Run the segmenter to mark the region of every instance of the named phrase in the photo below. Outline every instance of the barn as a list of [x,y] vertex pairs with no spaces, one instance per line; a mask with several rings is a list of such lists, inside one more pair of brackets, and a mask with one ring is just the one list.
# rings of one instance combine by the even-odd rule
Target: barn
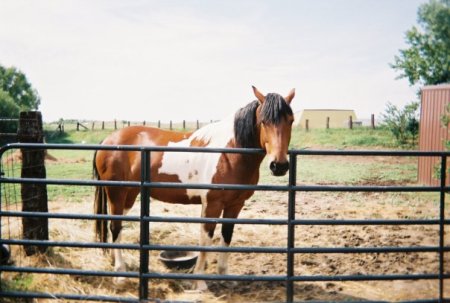
[[327,128],[327,118],[329,118],[329,128],[344,128],[348,126],[349,120],[350,115],[353,121],[356,121],[356,115],[354,110],[346,109],[303,109],[305,110],[295,113],[295,120],[294,125],[302,128],[306,128],[307,119],[308,121],[308,127],[312,129],[323,128]]
[[[419,151],[441,151],[445,150],[446,141],[450,140],[449,131],[449,127],[442,124],[441,119],[450,103],[450,84],[443,84],[445,85],[426,86],[422,88],[419,138]],[[435,157],[419,157],[418,172],[418,181],[422,184],[435,186],[439,185],[439,178],[436,174],[436,168],[439,163],[439,158]],[[449,175],[446,180],[449,181]]]

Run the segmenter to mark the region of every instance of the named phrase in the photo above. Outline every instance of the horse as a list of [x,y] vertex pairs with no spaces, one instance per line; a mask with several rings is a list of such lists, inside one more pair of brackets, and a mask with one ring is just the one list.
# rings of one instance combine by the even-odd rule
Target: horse
[[[150,177],[153,182],[166,182],[220,184],[243,184],[254,185],[258,183],[260,166],[265,156],[269,157],[269,170],[275,176],[284,176],[289,168],[287,156],[294,117],[290,104],[295,95],[295,88],[284,98],[280,94],[272,93],[265,95],[253,86],[253,92],[256,99],[227,118],[207,125],[191,133],[177,132],[142,126],[131,126],[117,131],[106,138],[101,144],[106,145],[173,146],[178,147],[245,148],[261,148],[264,152],[257,154],[219,153],[151,152]],[[220,190],[151,188],[150,197],[164,202],[186,204],[202,204],[201,216],[207,218],[237,218],[246,200],[253,196],[254,190]],[[139,181],[141,172],[141,157],[138,151],[98,150],[94,155],[93,164],[96,180]],[[124,215],[132,208],[140,189],[131,187],[97,186],[94,205],[96,214],[107,214],[109,208],[111,215]],[[211,246],[216,223],[201,223],[200,246]],[[221,245],[227,247],[231,244],[234,227],[234,223],[223,223],[221,230]],[[99,241],[106,242],[108,235],[107,220],[96,220],[96,235]],[[113,243],[119,243],[121,239],[122,221],[111,219],[110,228]],[[228,253],[222,251],[218,258],[218,274],[228,274]],[[114,270],[125,272],[126,268],[120,249],[114,249]],[[194,270],[194,274],[202,274],[205,270],[207,253],[203,251],[199,254]],[[200,290],[208,289],[205,281],[197,281],[196,288]]]

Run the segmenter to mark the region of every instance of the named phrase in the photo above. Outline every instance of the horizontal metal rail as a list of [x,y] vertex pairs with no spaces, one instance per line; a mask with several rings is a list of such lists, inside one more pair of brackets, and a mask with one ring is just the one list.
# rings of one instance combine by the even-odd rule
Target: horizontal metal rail
[[[287,219],[247,219],[199,218],[154,216],[145,211],[145,198],[141,198],[141,208],[142,212],[140,216],[125,216],[5,211],[0,211],[0,219],[4,217],[45,217],[49,219],[80,220],[121,220],[131,222],[139,222],[141,226],[141,239],[139,244],[121,244],[90,242],[50,241],[0,239],[0,244],[19,245],[31,245],[53,247],[67,247],[89,249],[113,249],[117,248],[140,251],[140,271],[126,272],[117,272],[59,268],[44,268],[9,266],[0,266],[0,272],[10,272],[134,278],[140,280],[139,298],[124,298],[107,296],[63,294],[51,294],[28,292],[0,291],[0,296],[16,298],[57,298],[61,299],[120,302],[138,302],[149,298],[147,281],[153,279],[219,280],[228,281],[277,281],[286,283],[286,301],[293,302],[293,282],[358,281],[425,280],[438,280],[440,284],[439,299],[415,300],[409,302],[441,302],[445,300],[443,290],[443,281],[450,278],[449,274],[444,271],[444,253],[450,252],[450,247],[444,245],[444,227],[450,223],[444,216],[445,193],[450,191],[445,181],[446,173],[441,173],[441,186],[407,186],[325,185],[296,184],[295,178],[290,177],[287,185],[205,184],[185,184],[165,182],[151,182],[146,166],[143,162],[141,170],[143,174],[140,181],[119,181],[73,180],[26,178],[11,178],[0,175],[0,183],[87,186],[121,186],[141,188],[141,196],[146,196],[152,188],[173,188],[211,190],[246,190],[287,192],[290,214]],[[440,217],[435,219],[380,219],[353,219],[319,220],[295,218],[295,192],[433,192],[440,193]],[[142,229],[155,222],[180,223],[194,223],[280,225],[288,226],[288,245],[281,247],[253,247],[249,246],[227,247],[183,245],[166,245],[147,243]],[[221,275],[162,273],[148,272],[148,257],[149,251],[169,250],[286,254],[288,258],[286,275]],[[439,228],[440,240],[438,246],[378,247],[295,247],[295,227],[305,225],[351,226],[420,225],[431,225]],[[297,275],[293,270],[293,257],[297,254],[372,254],[388,253],[436,253],[439,257],[439,273],[409,274],[389,274],[381,275],[367,274],[327,276],[321,275]],[[152,152],[183,152],[262,154],[264,150],[258,149],[226,148],[210,148],[94,145],[46,144],[13,143],[0,147],[0,159],[7,150],[16,149],[25,149],[86,150],[90,151],[109,150],[141,153],[143,159],[148,165]],[[349,156],[438,157],[442,158],[441,167],[446,168],[445,158],[450,156],[450,152],[388,151],[365,151],[289,150],[290,160],[305,156]],[[295,171],[292,166],[292,160],[289,171]]]
[[[227,153],[250,154],[264,154],[264,150],[256,148],[219,148],[197,147],[180,147],[158,146],[113,145],[87,144],[59,144],[21,143],[11,143],[0,147],[0,157],[6,151],[12,149],[31,149],[64,150],[88,150],[92,151],[101,150],[130,151],[143,152],[141,151],[160,152],[174,152]],[[446,157],[450,156],[450,151],[409,151],[363,150],[320,150],[298,149],[293,149],[288,151],[289,154],[308,156],[310,155],[331,156],[389,156],[440,157]]]
[[[435,280],[439,278],[439,274],[395,274],[373,275],[342,275],[328,276],[324,275],[294,276],[289,278],[284,275],[223,275],[175,273],[159,273],[154,272],[145,274],[146,278],[160,279],[164,280],[169,279],[202,280],[229,281],[268,281],[272,282],[279,281],[283,282],[288,281],[304,282],[347,281],[376,281],[399,280]],[[104,277],[116,277],[139,278],[139,272],[135,271],[120,272],[112,271],[97,271],[78,269],[52,268],[20,267],[10,266],[0,266],[0,271],[9,272],[48,274],[89,276]],[[444,274],[445,280],[450,278],[450,274]]]
[[[143,183],[131,181],[107,181],[85,180],[71,180],[53,179],[31,178],[0,178],[1,183],[14,184],[36,184],[59,185],[95,186],[130,187],[137,187],[160,188],[175,189],[173,188],[190,189],[219,190],[244,190],[267,191],[281,191],[285,192],[290,190],[308,192],[439,192],[443,189],[438,186],[349,186],[313,185],[299,185],[295,186],[281,185],[256,185],[234,184],[211,184],[189,183],[159,182],[145,182]],[[450,186],[445,186],[444,191],[450,191]]]
[[[294,225],[370,225],[439,225],[439,219],[298,219],[291,222]],[[221,224],[225,223],[259,225],[286,225],[288,221],[284,219],[258,219],[238,218],[234,219],[230,218],[217,218],[195,217],[177,217],[149,216],[141,219],[148,222],[177,223],[214,223]],[[138,222],[141,220],[139,216],[121,215],[81,214],[57,213],[31,212],[23,211],[0,211],[0,216],[5,217],[30,217],[54,219],[69,219],[92,220],[100,219],[103,220],[116,220],[134,222]],[[450,224],[450,218],[443,221],[446,224]]]
[[85,295],[63,294],[55,294],[32,292],[27,292],[27,293],[16,291],[5,291],[1,293],[2,297],[9,298],[14,298],[37,299],[47,299],[70,300],[95,301],[102,302],[120,302],[139,303],[139,299],[135,298],[123,297],[99,296],[95,295]]

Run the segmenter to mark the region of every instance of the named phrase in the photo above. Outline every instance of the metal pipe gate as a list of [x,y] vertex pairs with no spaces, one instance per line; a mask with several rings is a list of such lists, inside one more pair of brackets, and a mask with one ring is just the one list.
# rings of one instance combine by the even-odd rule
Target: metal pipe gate
[[[151,152],[157,151],[174,152],[231,153],[263,153],[261,149],[192,148],[129,146],[80,145],[63,144],[28,144],[18,143],[6,145],[0,148],[0,158],[9,149],[97,150],[140,151],[142,163],[140,182],[122,181],[72,180],[20,178],[10,178],[0,175],[0,183],[21,183],[61,185],[116,186],[139,187],[141,194],[141,212],[139,216],[83,215],[5,211],[0,208],[0,221],[3,217],[43,217],[55,219],[84,219],[88,220],[101,219],[140,222],[140,240],[138,244],[125,244],[45,241],[29,240],[0,239],[0,244],[73,247],[84,248],[115,248],[140,250],[140,262],[139,271],[123,272],[95,271],[61,268],[57,269],[10,266],[0,266],[0,297],[21,298],[36,298],[122,302],[141,302],[150,300],[148,282],[153,279],[223,280],[228,281],[280,281],[286,284],[286,302],[294,302],[294,282],[346,281],[439,280],[439,292],[436,297],[428,300],[418,300],[409,302],[443,302],[450,299],[444,297],[444,280],[449,279],[450,274],[444,271],[444,253],[450,251],[450,247],[444,245],[444,229],[450,222],[445,216],[445,195],[450,189],[446,184],[447,160],[450,152],[384,151],[339,151],[289,150],[289,185],[198,184],[160,183],[151,181],[149,172]],[[440,186],[361,186],[297,185],[296,175],[297,159],[299,155],[348,156],[395,156],[440,157]],[[440,194],[440,213],[438,219],[392,220],[301,220],[295,218],[296,192],[435,192]],[[282,191],[288,193],[288,211],[286,219],[243,219],[164,217],[152,216],[149,211],[150,194],[151,188],[177,188],[225,190],[229,189],[267,191]],[[295,247],[295,228],[300,225],[439,225],[439,246],[401,247],[341,247],[333,248],[313,247],[309,248]],[[287,247],[226,247],[157,245],[149,242],[150,222],[213,223],[283,225],[287,226]],[[433,252],[439,255],[439,271],[433,274],[341,275],[328,276],[320,275],[307,276],[294,274],[294,256],[298,253],[325,254],[372,253],[398,253],[401,252]],[[149,272],[149,254],[150,250],[184,250],[188,251],[278,253],[287,254],[286,275],[236,275],[153,273]],[[1,272],[39,273],[70,275],[135,278],[140,280],[138,293],[140,298],[98,296],[94,295],[60,294],[17,292],[5,290],[2,286]]]

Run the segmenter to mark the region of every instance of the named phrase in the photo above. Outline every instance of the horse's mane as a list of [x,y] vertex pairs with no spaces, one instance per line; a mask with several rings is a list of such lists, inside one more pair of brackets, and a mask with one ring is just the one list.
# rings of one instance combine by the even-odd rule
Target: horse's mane
[[253,148],[257,146],[257,142],[258,138],[257,135],[256,110],[259,105],[259,101],[255,100],[244,107],[238,110],[235,115],[234,124],[234,134],[235,140],[237,147],[249,148]]
[[259,105],[259,101],[257,100],[253,101],[246,106],[238,110],[235,115],[234,124],[234,136],[237,147],[248,148],[255,148],[259,146],[258,128],[258,124],[262,122],[268,124],[279,124],[282,118],[288,115],[293,115],[292,109],[285,101],[281,95],[274,93],[268,93],[261,108],[259,121],[257,121],[256,115],[256,111]]

